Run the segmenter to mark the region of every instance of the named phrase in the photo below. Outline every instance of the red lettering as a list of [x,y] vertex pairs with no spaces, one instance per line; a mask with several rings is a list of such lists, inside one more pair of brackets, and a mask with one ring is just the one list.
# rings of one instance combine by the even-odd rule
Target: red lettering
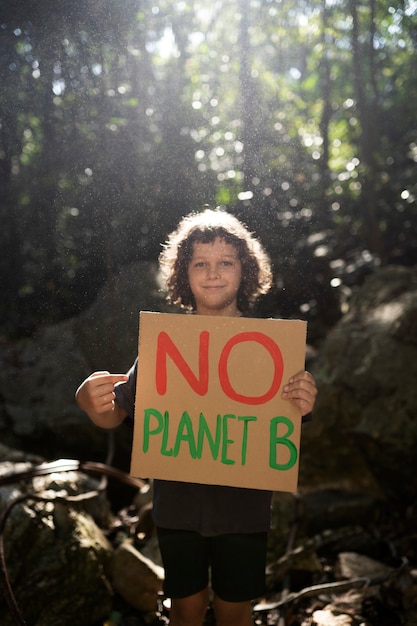
[[[250,405],[258,405],[266,403],[274,397],[277,393],[281,384],[284,366],[282,354],[277,344],[271,338],[264,334],[259,332],[243,332],[233,336],[225,345],[220,356],[218,367],[219,378],[221,386],[224,392],[230,399]],[[229,356],[233,348],[240,343],[251,341],[258,343],[265,347],[273,359],[274,367],[274,375],[269,390],[265,393],[259,396],[248,396],[237,392],[231,385],[228,373],[227,366]]]
[[208,366],[208,357],[209,335],[209,331],[203,331],[200,333],[199,352],[199,373],[197,378],[196,376],[170,337],[166,332],[163,331],[158,334],[156,361],[156,390],[159,395],[165,395],[167,388],[167,356],[170,357],[190,386],[198,395],[203,396],[208,392],[208,379],[209,375]]

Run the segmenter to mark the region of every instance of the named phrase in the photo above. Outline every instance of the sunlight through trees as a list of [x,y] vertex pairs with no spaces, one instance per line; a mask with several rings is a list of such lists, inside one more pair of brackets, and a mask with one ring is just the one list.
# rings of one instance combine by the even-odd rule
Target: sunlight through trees
[[[1,0],[0,193],[3,298],[2,309],[6,334],[31,332],[38,324],[71,316],[89,304],[103,281],[124,265],[138,259],[155,259],[166,234],[184,213],[208,203],[224,205],[244,219],[262,237],[277,267],[277,284],[286,288],[289,299],[285,312],[319,315],[319,298],[334,298],[342,306],[353,284],[376,264],[395,262],[414,264],[417,258],[416,170],[417,150],[415,53],[417,44],[417,3],[413,0],[393,5],[376,0],[241,0],[159,2],[100,0],[32,3]],[[281,281],[301,278],[308,284],[300,292]]]

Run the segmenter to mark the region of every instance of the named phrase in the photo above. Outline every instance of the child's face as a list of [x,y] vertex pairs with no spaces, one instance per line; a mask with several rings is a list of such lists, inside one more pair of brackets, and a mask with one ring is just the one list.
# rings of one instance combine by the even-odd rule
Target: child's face
[[226,242],[218,237],[211,243],[193,243],[193,255],[188,267],[188,276],[190,287],[196,302],[196,314],[232,316],[240,315],[237,306],[237,293],[241,282],[242,272],[241,264],[235,246]]

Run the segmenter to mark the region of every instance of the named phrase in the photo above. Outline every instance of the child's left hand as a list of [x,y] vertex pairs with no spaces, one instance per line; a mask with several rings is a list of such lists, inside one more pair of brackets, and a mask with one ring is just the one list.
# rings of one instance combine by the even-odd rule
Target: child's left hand
[[314,378],[308,371],[300,371],[289,379],[288,383],[283,387],[282,398],[290,401],[300,409],[303,416],[313,411],[314,405],[317,394],[317,390]]

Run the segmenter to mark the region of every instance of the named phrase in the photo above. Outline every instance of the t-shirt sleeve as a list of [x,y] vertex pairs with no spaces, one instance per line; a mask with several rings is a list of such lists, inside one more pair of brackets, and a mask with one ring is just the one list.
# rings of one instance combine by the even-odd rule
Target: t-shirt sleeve
[[119,383],[116,385],[114,390],[115,394],[115,400],[119,407],[126,411],[128,418],[133,421],[134,419],[135,401],[137,374],[137,358],[134,363],[127,373],[128,377],[128,381],[124,383]]

